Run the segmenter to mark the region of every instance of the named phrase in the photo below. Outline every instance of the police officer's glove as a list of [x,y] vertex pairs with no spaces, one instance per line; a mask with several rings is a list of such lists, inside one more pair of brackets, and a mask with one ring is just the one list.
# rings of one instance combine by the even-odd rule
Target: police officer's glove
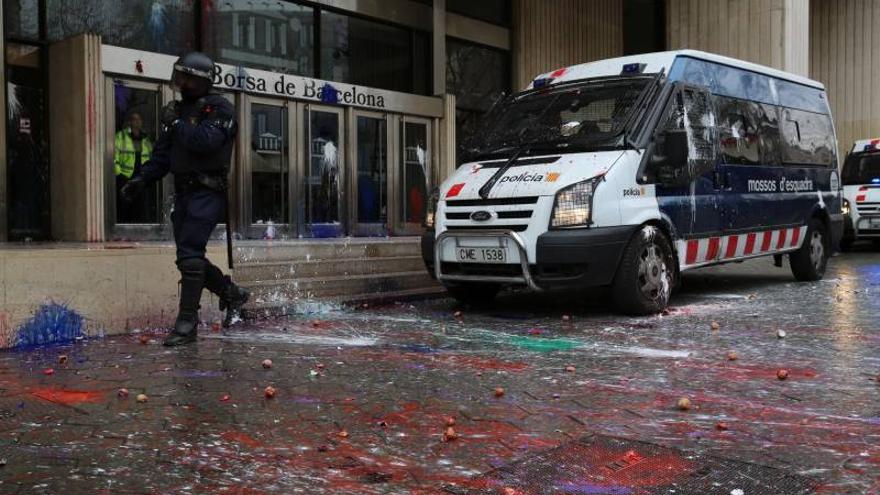
[[180,117],[180,113],[178,103],[177,101],[171,101],[162,108],[161,115],[161,122],[164,127],[169,129],[173,127]]
[[127,182],[123,186],[120,191],[120,194],[123,200],[127,202],[132,202],[143,193],[147,186],[146,182],[141,176],[134,176]]

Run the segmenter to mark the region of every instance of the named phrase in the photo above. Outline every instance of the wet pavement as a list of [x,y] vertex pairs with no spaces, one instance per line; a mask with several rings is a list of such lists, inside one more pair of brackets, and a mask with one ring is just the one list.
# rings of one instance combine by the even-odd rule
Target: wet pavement
[[[880,254],[865,250],[833,259],[827,279],[816,284],[795,284],[788,269],[775,269],[767,259],[688,274],[668,314],[649,318],[621,318],[608,311],[601,292],[576,297],[507,295],[491,310],[460,308],[449,299],[323,312],[291,319],[251,323],[226,334],[205,329],[198,344],[174,351],[161,347],[159,334],[142,343],[140,335],[84,341],[71,346],[0,354],[0,493],[468,493],[552,493],[643,494],[693,470],[695,459],[712,455],[734,466],[770,467],[807,480],[818,494],[880,493]],[[552,462],[558,471],[578,472],[579,459],[596,455],[588,435],[604,435],[665,446],[669,459],[648,461],[638,451],[612,452],[608,472],[627,474],[619,485],[559,483],[523,484],[515,476],[482,476],[510,463],[548,455],[555,447],[578,444],[588,454],[568,455]],[[756,493],[718,484],[702,493]],[[691,402],[688,411],[677,407],[683,397]],[[790,493],[781,488],[759,493]]]

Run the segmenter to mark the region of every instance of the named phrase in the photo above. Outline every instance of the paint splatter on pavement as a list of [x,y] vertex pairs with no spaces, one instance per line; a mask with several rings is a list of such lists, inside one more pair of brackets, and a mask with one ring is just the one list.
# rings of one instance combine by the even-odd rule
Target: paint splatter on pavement
[[[86,340],[63,346],[0,352],[0,493],[393,493],[440,494],[450,487],[487,490],[485,473],[595,433],[677,448],[685,456],[665,464],[687,473],[693,454],[770,467],[811,480],[820,494],[876,493],[880,486],[880,267],[876,253],[861,253],[834,259],[826,281],[797,285],[786,271],[773,269],[767,260],[691,274],[667,315],[648,318],[621,318],[606,310],[601,294],[573,297],[510,295],[491,310],[462,309],[450,300],[397,304],[354,311],[334,311],[241,326],[228,333],[203,332],[197,345],[169,350],[158,345],[161,335],[142,345],[135,336]],[[623,485],[605,486],[577,479],[573,464],[552,493],[640,493],[642,479],[620,475]],[[618,463],[652,466],[633,454]],[[550,492],[514,483],[523,494]],[[692,403],[687,411],[675,407],[684,396]],[[790,372],[786,381],[776,378],[780,368]]]

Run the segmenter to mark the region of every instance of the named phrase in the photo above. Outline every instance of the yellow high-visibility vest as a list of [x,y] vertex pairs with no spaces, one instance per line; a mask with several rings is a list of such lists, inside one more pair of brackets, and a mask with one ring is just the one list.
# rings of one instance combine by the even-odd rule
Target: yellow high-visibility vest
[[[127,178],[131,178],[133,174],[136,161],[136,151],[130,128],[126,128],[116,133],[115,137],[114,166],[114,171],[115,175]],[[148,138],[143,137],[141,141],[141,162],[142,164],[149,160],[152,149],[152,145]]]

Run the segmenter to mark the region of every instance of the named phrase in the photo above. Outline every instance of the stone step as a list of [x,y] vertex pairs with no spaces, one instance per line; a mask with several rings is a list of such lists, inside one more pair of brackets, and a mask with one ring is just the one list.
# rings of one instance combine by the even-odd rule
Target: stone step
[[312,240],[281,241],[263,242],[251,244],[246,243],[240,244],[236,247],[235,256],[239,266],[262,262],[302,260],[306,261],[339,259],[413,256],[420,255],[420,240],[416,237],[407,237],[376,240],[372,239],[356,239]]
[[234,272],[236,280],[244,284],[261,281],[267,281],[316,278],[378,274],[424,270],[425,266],[421,256],[400,256],[396,257],[377,257],[343,258],[328,260],[313,260],[309,261],[299,260],[272,261],[248,263],[239,265]]
[[291,302],[299,299],[351,297],[353,295],[378,294],[439,286],[428,274],[426,270],[421,270],[375,274],[276,280],[263,280],[245,284],[252,292],[252,304],[257,308],[265,304]]
[[247,308],[247,318],[266,318],[279,316],[304,315],[336,309],[341,309],[346,306],[367,303],[371,304],[413,300],[441,297],[447,292],[441,285],[437,284],[431,287],[404,290],[391,292],[349,295],[334,297],[311,299],[301,299],[293,301],[266,303]]

